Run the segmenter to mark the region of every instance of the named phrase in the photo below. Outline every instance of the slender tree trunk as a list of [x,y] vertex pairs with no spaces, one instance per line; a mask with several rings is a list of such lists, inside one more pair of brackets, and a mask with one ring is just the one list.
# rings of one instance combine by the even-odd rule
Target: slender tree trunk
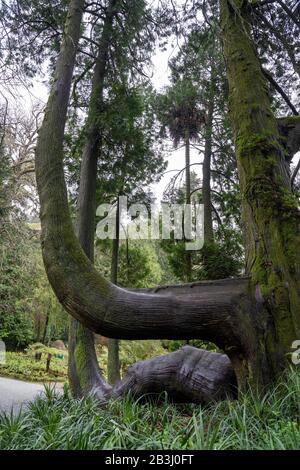
[[43,335],[42,339],[42,343],[45,344],[47,333],[48,326],[50,318],[51,306],[49,305],[47,309],[46,318],[45,322]]
[[49,372],[50,370],[51,358],[52,360],[52,354],[50,353],[47,354],[46,365],[46,372]]
[[211,167],[212,145],[212,129],[213,123],[214,103],[214,99],[213,92],[212,92],[209,100],[207,117],[205,133],[205,144],[203,166],[203,174],[202,191],[204,210],[204,239],[205,243],[212,243],[214,239],[213,233],[212,212],[211,189]]
[[[112,29],[114,10],[117,0],[111,0],[105,17],[102,35],[99,46],[97,59],[94,71],[91,96],[86,128],[86,140],[83,150],[81,167],[78,203],[77,235],[82,248],[90,260],[94,262],[94,241],[95,229],[96,195],[97,165],[101,144],[101,131],[97,121],[103,107],[103,88]],[[98,386],[102,381],[96,354],[93,333],[74,319],[70,319],[69,336],[69,379],[71,390],[75,396],[81,396],[89,393],[102,394],[102,390]]]
[[189,131],[190,130],[186,129],[185,134],[185,164],[186,168],[185,172],[186,180],[186,204],[190,204],[191,200],[191,191],[190,170],[190,140]]
[[[118,339],[109,338],[108,343],[108,362],[107,367],[108,377],[108,381],[110,384],[114,384],[120,380],[120,372],[119,349],[119,343]],[[111,281],[115,284],[117,284],[118,276],[118,268],[119,246],[119,198],[117,199],[116,216],[116,226],[115,237],[112,243],[112,251],[111,274]]]
[[36,342],[41,342],[41,318],[40,314],[36,317],[35,322],[36,335],[35,336]]
[[[188,127],[185,131],[185,165],[186,187],[186,204],[190,206],[191,202],[191,193],[190,170],[190,139],[189,130]],[[192,276],[192,257],[190,251],[186,251],[186,281],[190,283]],[[189,206],[188,211],[188,217],[191,221],[191,209]]]
[[130,261],[129,256],[129,239],[127,235],[126,240],[126,262],[127,278],[127,284],[129,281],[129,265]]

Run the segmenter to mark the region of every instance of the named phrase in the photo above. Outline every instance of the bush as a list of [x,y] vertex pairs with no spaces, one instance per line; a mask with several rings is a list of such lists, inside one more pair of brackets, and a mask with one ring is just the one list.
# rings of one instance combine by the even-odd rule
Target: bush
[[164,348],[171,352],[175,351],[179,349],[185,345],[188,344],[197,348],[201,349],[205,349],[209,351],[220,352],[218,348],[215,344],[208,341],[202,340],[188,340],[190,341],[184,340],[164,340],[162,343]]
[[33,354],[28,354],[12,352],[6,352],[6,363],[4,364],[0,363],[0,375],[34,382],[34,381],[41,382],[48,381],[63,382],[67,380],[67,358],[61,359],[57,357],[53,357],[51,360],[51,367],[49,371],[46,371],[46,360],[36,360]]
[[[161,341],[157,340],[124,341],[121,339],[120,344],[119,354],[121,374],[123,376],[125,372],[128,367],[136,362],[143,360],[149,359],[155,356],[166,354],[166,349],[162,345]],[[101,368],[104,372],[105,377],[107,377],[107,347],[101,347],[98,351],[98,358]]]
[[[41,343],[35,343],[26,348],[25,353],[17,352],[6,352],[6,364],[0,364],[0,375],[7,376],[23,380],[43,382],[60,381],[67,381],[67,362],[68,352],[46,346]],[[167,352],[162,346],[161,341],[154,341],[147,340],[143,341],[120,341],[120,363],[123,376],[128,366],[138,361],[161,355]],[[105,377],[107,377],[107,348],[103,346],[97,348],[98,361],[103,371]],[[49,354],[51,355],[50,364],[46,362],[49,360]],[[47,364],[50,368],[47,372]],[[36,359],[40,355],[40,359]]]

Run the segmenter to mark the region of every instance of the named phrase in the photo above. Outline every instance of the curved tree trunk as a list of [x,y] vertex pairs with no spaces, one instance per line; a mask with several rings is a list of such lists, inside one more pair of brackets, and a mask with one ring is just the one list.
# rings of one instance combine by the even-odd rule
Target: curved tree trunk
[[[271,110],[267,88],[249,31],[248,2],[240,0],[221,0],[222,27],[230,88],[232,117],[235,135],[247,236],[248,269],[252,276],[248,278],[201,282],[183,286],[174,286],[138,291],[122,289],[106,281],[96,270],[82,250],[73,230],[68,207],[67,194],[63,172],[63,138],[67,107],[78,33],[71,42],[72,31],[64,36],[56,70],[56,76],[48,102],[44,121],[39,134],[36,156],[36,174],[41,206],[42,243],[44,263],[51,284],[60,302],[73,317],[92,330],[108,337],[130,339],[186,339],[198,338],[212,341],[227,353],[233,365],[240,389],[249,383],[261,385],[268,384],[287,362],[286,353],[290,352],[291,342],[300,335],[299,294],[300,255],[299,250],[299,212],[290,188],[276,122]],[[69,7],[79,4],[73,0]]]
[[[203,404],[213,401],[237,398],[237,382],[234,370],[227,355],[208,351],[189,346],[184,346],[180,350],[148,360],[138,362],[128,368],[122,381],[111,387],[103,381],[102,377],[98,377],[97,389],[88,390],[98,399],[100,404],[104,404],[111,398],[121,398],[129,394],[136,399],[144,399],[164,397],[166,392],[170,400],[177,402],[186,402]],[[89,376],[96,373],[92,369]]]
[[[102,35],[99,45],[98,54],[93,76],[92,89],[86,127],[86,140],[83,148],[82,157],[78,203],[77,235],[82,249],[90,260],[94,263],[94,244],[96,201],[97,164],[101,146],[101,130],[99,129],[98,118],[103,108],[103,93],[104,81],[107,65],[108,53],[112,31],[112,26],[117,0],[110,0],[104,21]],[[70,321],[69,338],[69,363],[68,372],[70,385],[73,395],[82,396],[91,392],[101,398],[106,392],[107,387],[103,386],[104,382],[102,378],[97,359],[94,342],[94,334],[73,317]]]

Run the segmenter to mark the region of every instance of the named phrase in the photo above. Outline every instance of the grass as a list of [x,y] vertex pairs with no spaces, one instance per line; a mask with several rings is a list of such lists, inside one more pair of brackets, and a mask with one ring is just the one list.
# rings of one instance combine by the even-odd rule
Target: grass
[[163,399],[161,404],[149,402],[134,401],[129,397],[116,401],[111,400],[105,408],[100,408],[96,401],[91,398],[79,400],[72,399],[65,389],[64,395],[58,396],[50,386],[46,387],[46,397],[38,397],[27,410],[15,416],[5,413],[0,415],[0,449],[150,449],[203,450],[256,449],[260,450],[289,449],[300,449],[300,371],[291,370],[285,378],[260,398],[250,392],[242,396],[239,401],[228,401],[203,407],[196,405],[173,405]]
[[50,371],[46,372],[46,358],[44,357],[39,361],[34,359],[33,355],[13,352],[6,352],[6,363],[0,363],[0,376],[15,378],[17,379],[35,382],[49,382],[53,381],[58,382],[64,382],[67,378],[67,358],[61,359],[52,356],[51,362]]

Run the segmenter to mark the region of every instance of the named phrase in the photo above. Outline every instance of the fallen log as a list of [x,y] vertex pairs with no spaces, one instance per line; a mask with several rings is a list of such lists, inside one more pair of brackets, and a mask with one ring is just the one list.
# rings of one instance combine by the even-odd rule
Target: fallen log
[[206,403],[213,401],[220,401],[228,398],[232,399],[237,397],[237,383],[234,371],[229,358],[224,354],[208,351],[189,346],[184,346],[180,350],[148,360],[140,361],[129,367],[122,381],[117,384],[111,391],[111,396],[116,397],[121,397],[130,392],[136,398],[149,395],[167,393],[169,399],[175,402]]

